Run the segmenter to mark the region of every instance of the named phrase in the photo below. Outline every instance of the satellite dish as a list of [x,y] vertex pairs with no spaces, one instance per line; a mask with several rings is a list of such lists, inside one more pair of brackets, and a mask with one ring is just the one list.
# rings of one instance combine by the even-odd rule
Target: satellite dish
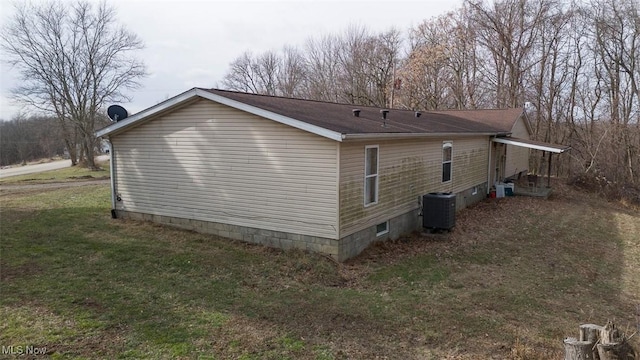
[[109,118],[113,121],[118,121],[123,120],[128,117],[128,113],[126,109],[119,105],[112,105],[108,107],[107,111]]

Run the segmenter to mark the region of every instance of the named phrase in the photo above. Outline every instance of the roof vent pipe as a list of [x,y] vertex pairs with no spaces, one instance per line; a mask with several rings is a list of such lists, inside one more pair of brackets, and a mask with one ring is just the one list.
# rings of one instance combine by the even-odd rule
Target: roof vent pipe
[[361,110],[359,109],[353,109],[352,111],[354,116],[357,117],[361,116],[360,115]]
[[382,113],[383,122],[382,127],[387,127],[386,121],[387,117],[387,115],[389,112],[389,110],[384,109],[379,111]]
[[423,114],[419,111],[416,111],[415,113],[415,117],[418,118]]

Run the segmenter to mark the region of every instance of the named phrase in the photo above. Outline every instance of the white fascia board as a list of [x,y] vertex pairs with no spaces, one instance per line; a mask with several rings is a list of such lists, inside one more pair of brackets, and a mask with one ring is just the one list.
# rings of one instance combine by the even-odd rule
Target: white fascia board
[[539,150],[555,153],[562,153],[569,149],[567,148],[559,148],[548,146],[536,144],[531,144],[524,142],[503,138],[495,138],[491,140],[494,142],[523,147]]
[[388,140],[410,138],[441,138],[445,137],[449,138],[458,137],[467,137],[490,136],[496,136],[496,133],[491,133],[479,132],[477,133],[379,133],[349,134],[345,134],[341,137],[345,140],[377,140],[375,139]]
[[123,120],[116,122],[95,132],[96,137],[103,137],[119,130],[139,121],[144,118],[148,117],[161,112],[178,105],[196,96],[196,87],[189,90],[165,101],[153,106]]
[[259,108],[234,100],[200,89],[195,88],[196,94],[202,97],[221,104],[262,117],[314,134],[340,142],[343,138],[342,134],[331,130],[288,117],[266,110]]

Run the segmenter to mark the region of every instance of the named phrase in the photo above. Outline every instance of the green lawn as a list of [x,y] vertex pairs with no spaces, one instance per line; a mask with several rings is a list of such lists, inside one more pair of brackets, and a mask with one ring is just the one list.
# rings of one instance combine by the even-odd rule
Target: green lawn
[[[52,358],[319,359],[391,358],[412,359],[482,359],[486,358],[535,359],[562,359],[562,338],[577,335],[579,323],[604,323],[611,318],[631,333],[637,324],[634,313],[640,302],[640,212],[602,201],[567,188],[547,200],[512,198],[487,201],[458,214],[456,230],[447,235],[416,236],[375,246],[345,264],[337,264],[323,256],[296,251],[280,251],[152,224],[110,219],[108,186],[88,186],[51,190],[0,190],[0,346],[45,348]],[[637,334],[631,341],[640,350]]]

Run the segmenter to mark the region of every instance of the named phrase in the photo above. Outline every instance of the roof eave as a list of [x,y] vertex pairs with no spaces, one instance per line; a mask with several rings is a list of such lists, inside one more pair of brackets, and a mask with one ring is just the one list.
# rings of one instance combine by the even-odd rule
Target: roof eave
[[343,134],[342,137],[344,141],[353,140],[389,140],[409,138],[442,138],[465,137],[490,136],[500,136],[508,133],[486,132],[432,132],[426,133],[359,133]]

